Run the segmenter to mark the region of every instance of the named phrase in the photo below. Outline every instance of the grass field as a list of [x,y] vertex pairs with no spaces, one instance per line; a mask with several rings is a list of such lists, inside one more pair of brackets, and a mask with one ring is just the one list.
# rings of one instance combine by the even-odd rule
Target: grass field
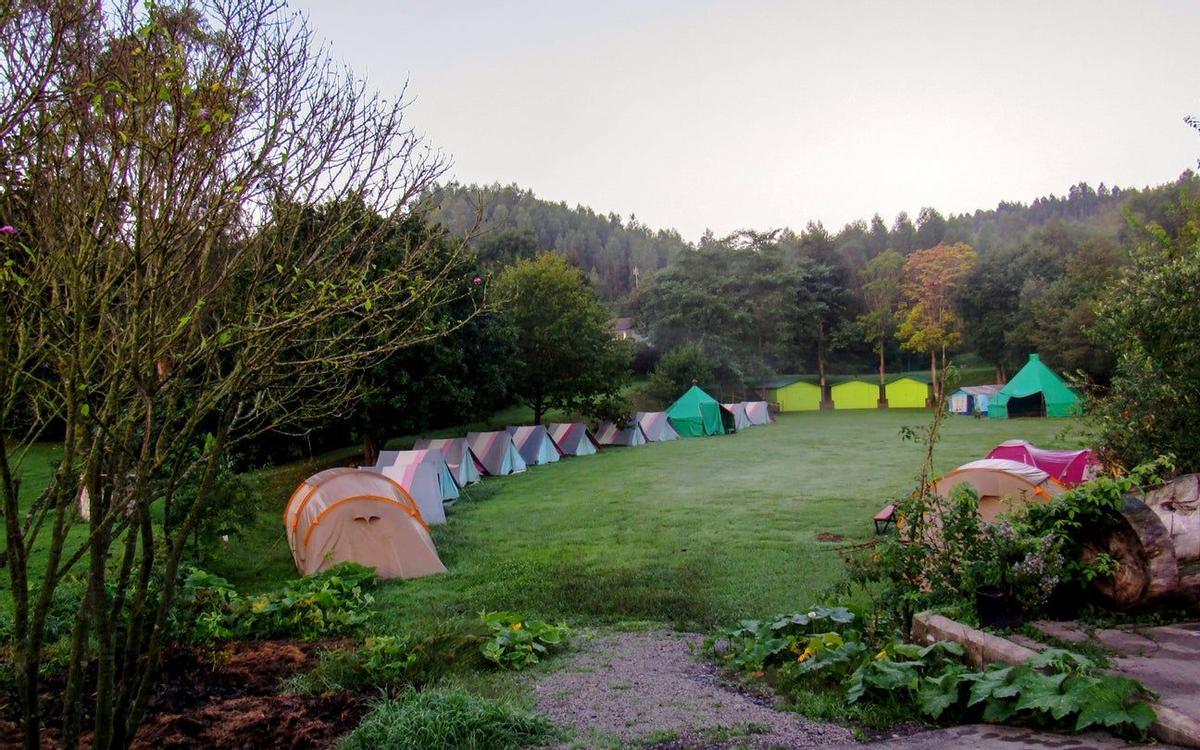
[[[911,488],[921,460],[922,446],[899,439],[900,428],[927,423],[929,411],[785,413],[775,425],[752,428],[736,435],[605,450],[593,457],[567,459],[508,478],[485,479],[450,509],[448,525],[434,529],[434,538],[449,574],[384,584],[377,593],[383,627],[401,629],[486,610],[505,609],[586,624],[647,619],[698,628],[807,606],[839,578],[842,566],[834,543],[816,541],[818,532],[840,534],[850,543],[873,534],[871,516],[887,502]],[[265,508],[244,537],[215,552],[207,566],[247,590],[261,590],[295,575],[279,517],[294,484],[323,463],[316,461],[259,473]],[[1070,420],[996,421],[948,418],[936,459],[939,472],[980,456],[1003,439],[1024,438],[1047,447],[1072,447]]]

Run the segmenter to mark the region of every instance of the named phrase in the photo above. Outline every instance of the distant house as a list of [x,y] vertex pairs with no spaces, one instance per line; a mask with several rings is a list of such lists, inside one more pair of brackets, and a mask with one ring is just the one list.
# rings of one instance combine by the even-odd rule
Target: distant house
[[634,319],[631,317],[618,317],[613,322],[612,327],[615,338],[622,340],[631,340],[645,344],[649,344],[649,338],[645,335],[637,331],[634,326]]

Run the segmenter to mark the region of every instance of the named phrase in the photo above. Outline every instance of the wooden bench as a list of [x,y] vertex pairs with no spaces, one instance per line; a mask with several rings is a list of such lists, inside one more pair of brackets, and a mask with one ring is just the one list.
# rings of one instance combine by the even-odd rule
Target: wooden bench
[[876,533],[881,534],[885,533],[890,525],[894,523],[895,519],[895,507],[894,503],[889,503],[873,517]]

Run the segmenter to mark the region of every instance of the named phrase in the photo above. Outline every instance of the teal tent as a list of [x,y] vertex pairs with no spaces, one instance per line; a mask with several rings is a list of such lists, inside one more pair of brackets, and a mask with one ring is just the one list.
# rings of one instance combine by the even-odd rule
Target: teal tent
[[1067,417],[1082,414],[1082,404],[1078,395],[1055,373],[1042,362],[1037,354],[1031,354],[1027,363],[991,400],[988,406],[988,417],[995,419],[1003,419],[1025,417]]
[[693,386],[666,410],[670,422],[681,437],[690,437],[725,434],[735,432],[734,415],[722,406],[711,396],[697,386]]

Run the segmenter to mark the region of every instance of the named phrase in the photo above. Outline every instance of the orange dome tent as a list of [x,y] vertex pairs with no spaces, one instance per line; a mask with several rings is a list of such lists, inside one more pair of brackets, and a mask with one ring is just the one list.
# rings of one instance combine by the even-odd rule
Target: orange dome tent
[[982,459],[965,464],[946,474],[934,483],[934,490],[940,495],[948,498],[953,488],[964,483],[973,486],[979,497],[979,514],[985,522],[993,522],[1002,514],[1021,504],[1047,502],[1053,497],[1065,491],[1065,487],[1056,481],[1045,471],[1019,462],[1001,459]]
[[375,568],[379,578],[414,578],[447,571],[439,558],[417,504],[404,488],[383,474],[350,468],[335,468],[320,472],[305,480],[289,499],[284,515],[287,536],[296,566],[303,576],[315,573],[342,562],[354,562]]

